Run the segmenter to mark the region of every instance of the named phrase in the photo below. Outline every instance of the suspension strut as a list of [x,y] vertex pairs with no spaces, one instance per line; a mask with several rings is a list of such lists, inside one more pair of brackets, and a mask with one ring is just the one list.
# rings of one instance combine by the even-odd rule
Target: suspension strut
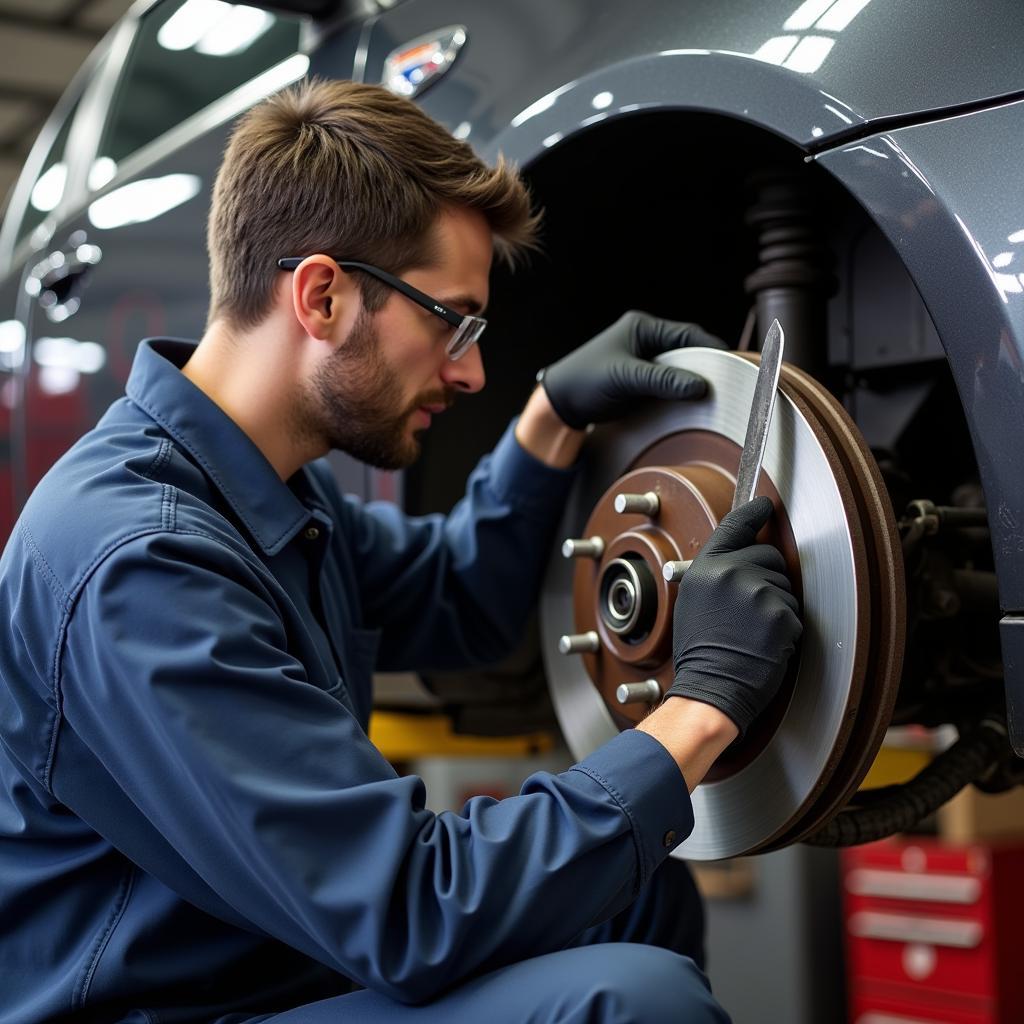
[[749,175],[747,185],[755,197],[745,220],[757,233],[759,266],[744,280],[745,291],[754,298],[756,310],[756,337],[763,337],[773,319],[778,318],[786,329],[787,361],[822,379],[827,365],[827,335],[826,302],[836,287],[832,254],[821,238],[809,186],[803,175],[788,168],[768,167]]

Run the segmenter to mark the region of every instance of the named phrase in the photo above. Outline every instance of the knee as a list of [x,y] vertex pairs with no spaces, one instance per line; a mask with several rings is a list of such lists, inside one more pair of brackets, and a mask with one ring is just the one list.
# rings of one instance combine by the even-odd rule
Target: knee
[[580,986],[577,993],[586,1002],[592,1013],[580,1019],[599,1021],[603,1024],[660,1024],[677,1020],[692,1024],[728,1024],[728,1016],[712,995],[706,978],[692,960],[659,947],[626,943],[610,943],[586,948],[592,959],[582,974],[575,975]]

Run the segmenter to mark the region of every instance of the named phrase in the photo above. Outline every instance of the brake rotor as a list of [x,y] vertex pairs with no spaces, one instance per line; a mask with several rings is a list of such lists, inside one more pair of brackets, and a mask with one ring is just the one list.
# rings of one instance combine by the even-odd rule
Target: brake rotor
[[[804,633],[779,695],[741,742],[731,745],[692,796],[696,828],[677,854],[689,859],[708,860],[747,854],[793,843],[818,828],[844,805],[870,767],[892,715],[901,667],[905,630],[902,557],[892,511],[874,460],[855,426],[835,399],[811,377],[785,364],[757,493],[771,496],[777,512],[761,536],[781,548],[802,607]],[[757,357],[706,348],[669,352],[659,360],[698,373],[708,381],[708,397],[695,403],[652,403],[646,412],[593,431],[562,525],[561,537],[600,540],[577,558],[553,557],[542,599],[542,648],[556,712],[572,753],[580,758],[642,718],[672,682],[671,622],[677,584],[665,581],[663,563],[692,559],[729,507],[757,373]]]

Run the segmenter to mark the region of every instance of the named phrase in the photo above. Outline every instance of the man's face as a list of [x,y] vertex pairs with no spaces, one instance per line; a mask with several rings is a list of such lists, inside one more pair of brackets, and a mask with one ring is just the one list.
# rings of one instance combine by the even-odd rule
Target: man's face
[[[300,411],[301,426],[324,436],[331,448],[340,449],[369,464],[387,470],[407,467],[420,455],[419,433],[428,428],[432,417],[448,408],[460,392],[471,393],[483,388],[485,374],[477,345],[453,362],[447,357],[446,346],[455,328],[396,291],[391,291],[383,307],[373,314],[363,309],[347,337],[316,369]],[[438,261],[430,268],[411,271],[402,278],[459,313],[478,313],[486,306],[492,250],[491,232],[481,213],[458,210],[442,214],[436,225]]]

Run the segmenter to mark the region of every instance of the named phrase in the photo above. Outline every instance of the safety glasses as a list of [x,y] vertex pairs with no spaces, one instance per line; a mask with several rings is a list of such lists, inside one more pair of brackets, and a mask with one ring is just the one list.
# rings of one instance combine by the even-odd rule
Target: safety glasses
[[[487,325],[487,319],[477,316],[459,314],[435,299],[384,270],[362,262],[337,260],[338,266],[343,269],[355,269],[371,275],[443,320],[454,328],[454,332],[446,345],[446,353],[449,359],[456,360],[466,353],[479,339]],[[277,264],[281,270],[294,271],[306,257],[289,257],[278,259]]]

